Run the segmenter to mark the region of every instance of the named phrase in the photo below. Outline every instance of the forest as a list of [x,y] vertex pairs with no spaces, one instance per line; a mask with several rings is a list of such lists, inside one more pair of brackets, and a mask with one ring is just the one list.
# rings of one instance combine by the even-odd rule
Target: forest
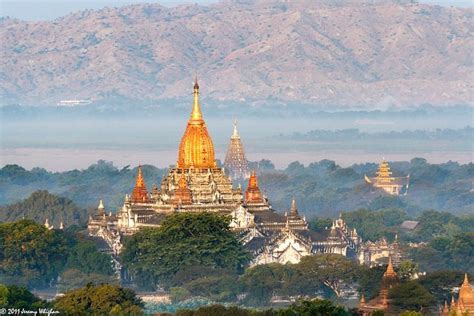
[[[288,211],[292,197],[296,199],[300,212],[308,217],[333,217],[342,212],[365,208],[372,210],[392,207],[404,210],[409,216],[416,216],[429,209],[460,215],[473,213],[474,207],[474,194],[472,184],[474,180],[474,163],[460,164],[456,162],[448,162],[440,164],[431,164],[422,158],[415,158],[410,161],[390,162],[394,176],[403,176],[410,175],[410,186],[407,196],[388,196],[379,190],[375,190],[364,182],[364,174],[371,176],[376,172],[378,166],[374,163],[356,164],[345,168],[328,159],[306,165],[295,161],[282,170],[276,169],[269,159],[250,163],[251,168],[258,171],[260,188],[268,197],[274,209],[281,212]],[[7,165],[0,169],[0,205],[15,209],[15,202],[19,202],[38,190],[47,190],[53,194],[70,200],[81,209],[91,210],[97,206],[99,199],[103,200],[107,209],[113,212],[122,205],[125,194],[130,193],[134,186],[137,169],[127,166],[119,169],[110,162],[101,160],[85,169],[62,172],[52,172],[39,168],[27,170],[17,165]],[[143,168],[144,177],[149,190],[155,185],[159,185],[167,169],[161,169],[146,164]],[[3,211],[0,220],[12,219]],[[246,181],[240,181],[234,185],[241,184],[244,191],[247,185]],[[75,218],[82,218],[79,211]]]

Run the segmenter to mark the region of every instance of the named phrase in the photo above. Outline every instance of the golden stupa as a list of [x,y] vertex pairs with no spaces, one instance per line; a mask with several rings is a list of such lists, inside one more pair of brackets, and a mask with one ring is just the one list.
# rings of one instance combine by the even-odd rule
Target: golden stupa
[[204,169],[215,168],[216,164],[213,143],[211,138],[208,133],[207,128],[202,116],[199,101],[199,86],[196,78],[194,86],[194,102],[190,118],[180,144],[177,164],[177,168],[182,169],[191,169],[189,168]]
[[457,303],[453,295],[449,309],[446,301],[441,314],[443,316],[447,316],[451,315],[458,316],[470,315],[474,315],[474,295],[473,290],[469,282],[468,278],[467,273],[465,273],[463,282],[459,290],[458,298]]
[[148,193],[142,173],[142,168],[139,164],[136,180],[135,186],[132,193],[132,197],[131,198],[134,203],[148,203],[149,201]]

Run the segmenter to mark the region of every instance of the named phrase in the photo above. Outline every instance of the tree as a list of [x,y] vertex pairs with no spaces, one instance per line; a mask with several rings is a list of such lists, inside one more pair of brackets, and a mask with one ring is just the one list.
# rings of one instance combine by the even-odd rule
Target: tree
[[331,227],[333,219],[329,218],[315,218],[309,222],[309,228],[315,231],[320,231],[328,228]]
[[400,310],[420,310],[427,307],[432,306],[435,302],[435,297],[425,288],[417,281],[411,281],[404,283],[402,283],[392,288],[389,292],[389,298],[393,300],[393,305],[397,307]]
[[361,274],[361,267],[356,263],[341,255],[333,254],[323,254],[315,256],[309,256],[303,257],[296,267],[303,279],[302,282],[302,287],[308,286],[313,287],[319,284],[323,284],[328,288],[338,297],[341,295],[342,286],[345,284],[355,284]]
[[453,269],[474,273],[474,232],[467,232],[456,235],[452,238],[444,237],[437,237],[430,241],[427,246],[410,250],[410,255],[411,259],[419,264],[421,270],[429,271]]
[[55,230],[49,230],[44,227],[30,220],[22,220],[17,222],[0,224],[0,277],[6,282],[19,285],[38,286],[46,286],[51,280],[55,279],[64,266],[64,258],[67,253],[67,242],[62,232]]
[[321,300],[317,299],[310,301],[303,301],[293,304],[287,308],[278,311],[278,316],[345,316],[350,314],[343,307],[332,305],[331,301],[325,300]]
[[413,279],[419,272],[418,265],[412,261],[408,260],[406,260],[401,262],[399,266],[397,271],[399,278],[403,281],[408,281]]
[[48,307],[49,305],[47,302],[43,301],[36,297],[25,287],[20,287],[15,285],[7,286],[0,284],[0,307],[3,308],[31,309],[36,309],[40,307]]
[[398,315],[403,316],[421,316],[423,315],[419,312],[413,311],[404,311]]
[[68,269],[63,271],[60,275],[59,280],[57,285],[59,290],[63,292],[78,288],[83,287],[90,283],[91,284],[102,284],[106,283],[111,284],[116,284],[120,281],[114,276],[110,275],[106,275],[92,272],[86,273],[76,269]]
[[199,278],[191,281],[183,285],[193,296],[203,296],[208,298],[213,301],[221,302],[232,301],[236,301],[237,297],[242,291],[242,286],[238,280],[236,275],[228,274],[219,274],[215,275],[210,275]]
[[246,309],[240,307],[234,306],[228,306],[230,307],[219,305],[212,305],[208,306],[200,307],[198,309],[192,310],[188,309],[178,310],[175,314],[175,316],[228,316],[276,316],[277,314],[271,310],[263,311],[257,311]]
[[168,217],[159,228],[143,229],[125,240],[122,258],[124,265],[130,272],[136,282],[144,287],[153,288],[158,284],[169,285],[176,273],[188,267],[195,265],[207,266],[215,269],[222,268],[237,271],[241,271],[248,261],[250,257],[236,237],[229,229],[230,217],[209,213],[177,213]]
[[66,268],[78,270],[86,274],[100,274],[109,276],[114,273],[111,262],[111,258],[109,255],[99,252],[95,244],[91,241],[76,237],[74,240],[74,245],[69,250],[66,264]]
[[0,221],[16,221],[22,219],[31,219],[41,224],[45,222],[47,218],[50,224],[57,228],[58,228],[61,222],[66,226],[85,222],[87,218],[87,211],[78,207],[69,199],[51,194],[45,190],[40,190],[34,192],[26,199],[17,203],[2,207],[0,207]]
[[345,212],[341,214],[349,227],[357,227],[357,231],[364,240],[371,240],[373,241],[381,239],[383,237],[388,237],[388,239],[393,239],[395,235],[399,232],[399,225],[408,217],[405,211],[398,209],[381,209],[377,211],[372,211],[365,209],[361,209],[351,212]]
[[54,308],[66,315],[106,315],[110,314],[135,315],[143,315],[143,303],[135,294],[132,290],[113,285],[106,284],[100,285],[92,285],[90,284],[85,287],[68,292],[63,296],[54,301]]
[[442,304],[446,301],[450,302],[452,293],[452,288],[460,286],[463,280],[464,276],[464,271],[442,270],[429,273],[426,275],[421,277],[418,281],[421,285],[427,289],[431,294],[433,294],[438,304]]
[[269,264],[267,265],[260,265],[247,269],[242,278],[242,283],[247,294],[246,299],[247,304],[254,306],[266,306],[274,294],[276,290],[281,287],[281,282],[282,276],[278,273],[280,264]]

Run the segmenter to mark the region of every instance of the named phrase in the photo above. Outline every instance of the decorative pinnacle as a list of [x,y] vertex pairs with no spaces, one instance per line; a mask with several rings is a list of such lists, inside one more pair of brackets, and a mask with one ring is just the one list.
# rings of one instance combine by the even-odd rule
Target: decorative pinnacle
[[196,72],[195,77],[194,84],[194,88],[195,90],[199,90],[199,87],[197,74]]
[[203,120],[199,102],[199,86],[197,78],[197,74],[195,78],[194,89],[194,102],[192,111],[191,116],[191,121],[201,121]]
[[292,199],[290,211],[290,214],[294,214],[293,215],[298,213],[296,204],[296,200],[294,199]]
[[239,137],[237,129],[237,119],[234,119],[233,126],[233,131],[232,138],[237,138]]
[[463,283],[463,285],[468,285],[469,283],[469,282],[468,278],[467,273],[465,273]]

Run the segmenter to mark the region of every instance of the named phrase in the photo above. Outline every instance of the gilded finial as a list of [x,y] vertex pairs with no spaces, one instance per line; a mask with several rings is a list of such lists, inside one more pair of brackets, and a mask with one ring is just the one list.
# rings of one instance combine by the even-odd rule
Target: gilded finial
[[392,261],[392,257],[390,256],[389,255],[389,260],[387,268],[385,274],[384,272],[384,276],[396,276],[396,272],[394,270]]
[[234,119],[233,126],[233,131],[232,138],[237,138],[239,137],[237,129],[237,119]]
[[463,283],[463,285],[469,285],[469,282],[467,273],[465,273]]
[[298,211],[297,210],[296,200],[293,198],[291,203],[290,214],[297,215]]
[[194,76],[194,90],[199,90],[199,85],[197,81],[197,72]]
[[194,102],[192,111],[191,116],[191,121],[197,121],[201,122],[203,120],[199,102],[199,86],[198,82],[197,75],[195,76],[194,89]]

